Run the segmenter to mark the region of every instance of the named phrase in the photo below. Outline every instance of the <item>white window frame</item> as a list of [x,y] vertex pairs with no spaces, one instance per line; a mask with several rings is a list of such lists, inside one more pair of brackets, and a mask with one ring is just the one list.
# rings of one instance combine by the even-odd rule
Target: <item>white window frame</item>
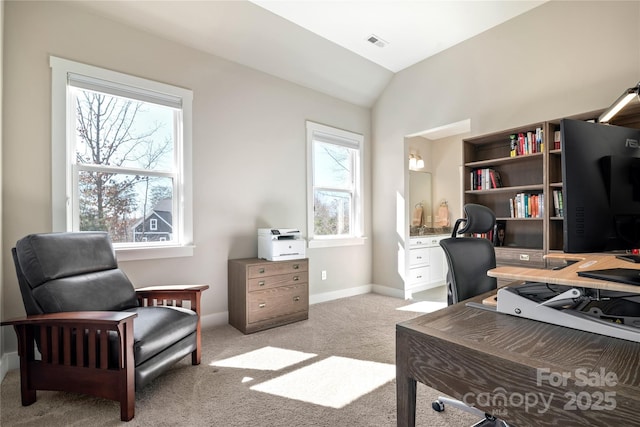
[[[363,164],[364,152],[363,135],[306,120],[307,154],[307,235],[309,248],[314,248],[344,246],[364,244],[363,191]],[[315,168],[314,153],[314,141],[333,144],[355,149],[357,158],[355,162],[353,198],[352,227],[349,235],[331,236],[316,236],[314,232],[314,172]]]
[[114,245],[119,261],[188,256],[193,256],[192,159],[192,104],[193,94],[190,90],[60,58],[50,55],[50,66],[52,70],[52,231],[74,231],[74,205],[73,200],[75,191],[72,158],[76,151],[72,145],[74,130],[70,117],[75,117],[75,112],[70,108],[73,104],[68,87],[69,78],[86,78],[87,84],[102,84],[110,89],[111,93],[135,94],[138,99],[162,103],[162,99],[168,102],[181,102],[182,125],[178,124],[177,132],[182,133],[181,144],[176,144],[176,154],[178,175],[177,180],[178,194],[174,194],[174,207],[176,211],[176,241],[170,244],[155,244],[151,242],[147,245],[119,243]]
[[150,230],[153,231],[157,231],[157,219],[153,218],[151,219],[150,220]]

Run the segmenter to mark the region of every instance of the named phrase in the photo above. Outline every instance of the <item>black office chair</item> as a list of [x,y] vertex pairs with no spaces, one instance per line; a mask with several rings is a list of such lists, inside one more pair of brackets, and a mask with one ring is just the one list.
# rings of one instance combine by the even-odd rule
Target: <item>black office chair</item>
[[[449,269],[447,275],[448,305],[452,305],[486,292],[497,289],[497,279],[487,275],[487,271],[496,267],[496,261],[493,243],[489,239],[473,237],[458,237],[458,235],[481,233],[488,233],[494,230],[496,220],[493,211],[483,205],[467,204],[464,207],[465,218],[457,219],[451,237],[439,242],[445,253]],[[508,426],[504,421],[473,407],[467,405],[461,401],[440,396],[432,404],[432,408],[439,412],[444,411],[446,404],[476,415],[483,418],[473,427],[488,426],[504,427]]]
[[[486,271],[496,267],[495,253],[493,244],[489,239],[472,237],[458,237],[458,235],[481,233],[488,233],[494,230],[495,224],[495,215],[490,209],[484,206],[475,204],[466,204],[464,208],[465,218],[458,219],[455,224],[450,238],[440,240],[440,244],[444,251],[447,259],[449,270],[447,275],[448,297],[448,304],[451,305],[497,288],[497,279],[487,276]],[[463,227],[459,229],[459,226],[464,223]]]

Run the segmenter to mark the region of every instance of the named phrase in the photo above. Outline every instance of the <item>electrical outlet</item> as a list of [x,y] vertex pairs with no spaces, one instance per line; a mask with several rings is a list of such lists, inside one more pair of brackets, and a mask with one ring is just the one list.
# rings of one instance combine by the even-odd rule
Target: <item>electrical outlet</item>
[[321,273],[321,280],[326,280],[327,278],[327,274],[326,270],[322,270]]

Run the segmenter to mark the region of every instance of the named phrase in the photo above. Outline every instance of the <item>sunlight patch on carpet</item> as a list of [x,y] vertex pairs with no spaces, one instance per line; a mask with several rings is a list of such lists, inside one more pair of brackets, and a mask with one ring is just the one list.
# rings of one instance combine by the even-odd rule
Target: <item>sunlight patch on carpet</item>
[[446,302],[424,301],[419,301],[406,306],[400,307],[397,310],[416,312],[425,313],[430,313],[446,307],[447,303]]
[[317,356],[316,354],[307,353],[268,346],[236,356],[218,361],[214,361],[209,364],[211,366],[261,370],[265,370],[276,371],[288,367]]
[[394,379],[396,374],[395,365],[333,356],[279,377],[251,387],[253,390],[328,407],[339,409],[390,381]]

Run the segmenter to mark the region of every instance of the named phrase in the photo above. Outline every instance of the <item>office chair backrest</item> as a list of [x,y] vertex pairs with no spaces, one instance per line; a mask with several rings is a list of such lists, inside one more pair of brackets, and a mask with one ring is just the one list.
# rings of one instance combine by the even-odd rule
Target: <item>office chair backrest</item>
[[[449,270],[447,275],[448,297],[449,305],[456,303],[497,288],[497,280],[486,275],[488,270],[496,267],[496,263],[494,247],[491,241],[485,238],[467,237],[458,237],[459,234],[487,233],[495,228],[495,214],[488,208],[482,205],[468,204],[464,206],[465,217],[456,221],[451,238],[441,239],[440,244],[444,251],[447,259]],[[463,227],[459,228],[463,223]]]
[[101,311],[122,310],[137,306],[137,301],[134,287],[124,273],[118,267],[114,250],[107,232],[76,232],[74,233],[54,233],[32,234],[20,239],[12,251],[22,297],[28,315],[59,312],[78,311]]

